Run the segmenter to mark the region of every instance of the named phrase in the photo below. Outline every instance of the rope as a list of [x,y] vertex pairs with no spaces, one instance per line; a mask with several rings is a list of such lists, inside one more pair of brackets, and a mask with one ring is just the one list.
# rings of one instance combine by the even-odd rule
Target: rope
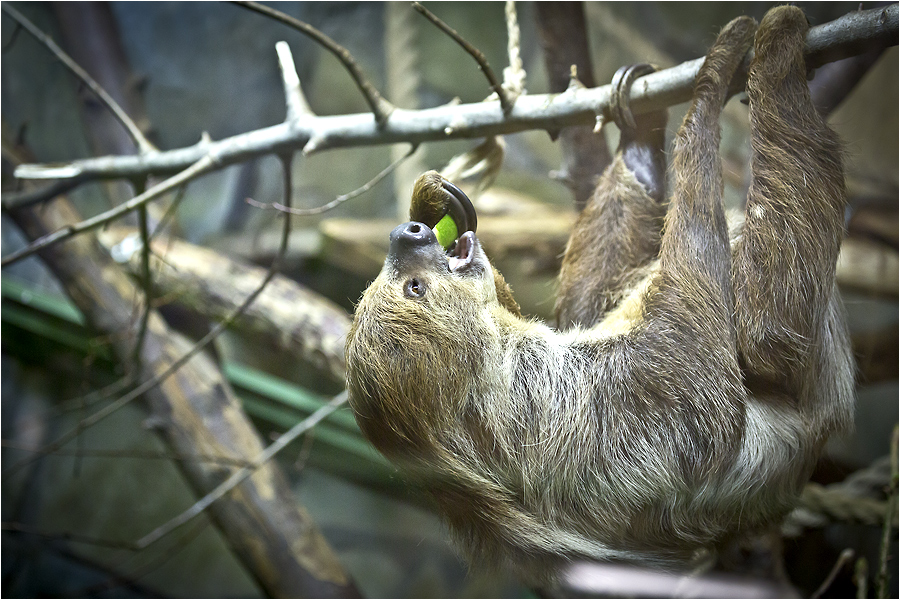
[[515,97],[525,92],[525,83],[526,75],[521,57],[520,44],[520,32],[514,0],[507,0],[505,4],[506,28],[507,26],[509,66],[503,69],[503,87]]
[[[890,480],[890,461],[888,457],[881,457],[869,466],[850,475],[842,482],[826,486],[810,483],[805,487],[797,507],[786,519],[783,527],[785,534],[790,537],[798,535],[802,529],[820,527],[835,523],[857,524],[879,526],[884,523],[887,502],[882,499]],[[892,526],[897,526],[897,517],[895,513]]]

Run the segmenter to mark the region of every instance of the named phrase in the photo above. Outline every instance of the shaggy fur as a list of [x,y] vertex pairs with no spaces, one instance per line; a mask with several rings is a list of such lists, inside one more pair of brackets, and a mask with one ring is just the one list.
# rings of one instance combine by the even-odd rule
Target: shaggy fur
[[[808,23],[796,7],[773,8],[760,24],[749,81],[754,176],[744,227],[730,240],[723,212],[718,120],[732,75],[753,41],[755,21],[740,17],[722,29],[697,78],[693,103],[677,136],[673,166],[673,191],[660,238],[661,209],[626,159],[610,166],[571,238],[561,288],[588,290],[602,299],[578,307],[566,321],[585,324],[561,332],[515,315],[499,303],[493,269],[472,234],[470,260],[455,270],[425,225],[410,222],[395,229],[384,269],[361,298],[347,343],[348,389],[359,426],[376,447],[426,486],[475,565],[505,562],[531,581],[547,581],[565,560],[580,557],[662,562],[686,561],[736,534],[773,523],[785,513],[806,480],[826,436],[848,426],[852,404],[852,364],[834,280],[844,200],[842,167],[837,139],[818,116],[808,97],[802,51]],[[609,223],[612,215],[639,215]]]
[[[638,116],[634,128],[617,120],[621,133],[619,147],[610,165],[599,181],[593,196],[579,216],[573,229],[562,264],[556,306],[558,324],[562,329],[577,325],[590,327],[600,322],[607,312],[618,305],[646,275],[659,250],[662,225],[667,211],[664,204],[666,187],[665,133],[668,112],[663,110]],[[616,89],[613,93],[620,94],[628,91]]]

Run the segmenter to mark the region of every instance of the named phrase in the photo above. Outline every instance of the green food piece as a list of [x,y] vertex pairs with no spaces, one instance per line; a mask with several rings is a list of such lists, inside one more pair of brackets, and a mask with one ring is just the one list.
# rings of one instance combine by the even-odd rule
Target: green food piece
[[455,222],[449,214],[448,214],[441,218],[433,229],[440,245],[446,249],[458,238],[458,228]]

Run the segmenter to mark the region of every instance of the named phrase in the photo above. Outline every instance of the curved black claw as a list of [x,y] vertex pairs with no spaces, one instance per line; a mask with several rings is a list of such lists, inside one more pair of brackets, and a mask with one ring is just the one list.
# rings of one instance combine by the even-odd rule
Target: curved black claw
[[632,111],[631,113],[629,98],[631,86],[637,78],[657,71],[656,67],[647,63],[642,63],[633,65],[620,67],[614,75],[611,83],[612,92],[609,110],[611,117],[620,130],[633,130],[637,127]]
[[475,209],[470,199],[456,186],[446,179],[442,179],[442,188],[449,193],[451,200],[448,207],[448,211],[451,217],[454,221],[460,234],[469,231],[475,232],[477,227],[477,217]]

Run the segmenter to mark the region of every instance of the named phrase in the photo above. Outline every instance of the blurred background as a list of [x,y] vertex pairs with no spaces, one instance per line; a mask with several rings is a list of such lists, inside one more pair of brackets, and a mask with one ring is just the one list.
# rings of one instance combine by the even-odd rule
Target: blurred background
[[[78,535],[103,540],[135,540],[190,505],[196,499],[137,405],[130,405],[81,433],[75,441],[2,482],[3,596],[260,596],[262,592],[208,520],[140,553],[77,540]],[[234,5],[202,2],[12,2],[13,6],[49,35],[106,87],[161,150],[195,145],[205,134],[215,140],[283,122],[286,107],[274,43],[288,41],[308,103],[317,116],[366,112],[367,106],[345,70],[330,53],[292,29]],[[818,483],[830,484],[886,455],[898,412],[898,325],[897,282],[898,135],[897,48],[873,56],[860,80],[830,113],[829,121],[847,144],[848,231],[857,249],[840,276],[859,366],[856,435],[834,442],[816,474]],[[296,497],[306,506],[364,595],[382,597],[530,596],[532,592],[503,573],[472,572],[457,556],[429,502],[363,441],[347,408],[278,456]],[[30,258],[2,270],[2,427],[4,467],[71,428],[90,412],[80,398],[116,380],[121,371],[38,258]],[[505,155],[493,186],[475,197],[487,252],[509,281],[525,314],[550,321],[560,255],[575,211],[572,193],[559,176],[564,157],[559,143],[542,130],[503,136]],[[281,2],[277,8],[318,28],[350,51],[372,82],[394,105],[411,109],[482,101],[491,90],[471,57],[403,2]],[[4,14],[2,24],[3,191],[15,190],[8,147],[27,147],[38,163],[135,152],[134,145],[93,96],[50,53]],[[390,229],[398,222],[415,177],[426,169],[438,169],[482,140],[425,143],[400,168],[369,191],[320,216],[295,218],[283,273],[348,313],[381,266]],[[159,204],[168,235],[246,264],[267,267],[275,254],[281,222],[274,211],[255,208],[246,199],[269,203],[282,200],[280,162],[272,156],[234,165],[200,178]],[[721,26],[739,14],[760,18],[774,2],[597,3],[583,3],[592,69],[595,85],[607,84],[619,66],[648,61],[663,69],[703,55]],[[214,352],[266,443],[343,388],[340,379],[259,337],[232,330],[216,342]],[[401,145],[330,150],[294,160],[293,205],[316,208],[365,184],[407,148]],[[861,523],[801,528],[785,540],[786,573],[801,595],[809,595],[822,583],[841,551],[849,547],[876,565],[881,528]],[[428,8],[480,50],[498,74],[509,63],[503,2],[427,2]],[[727,203],[739,208],[749,183],[747,107],[733,99],[722,121]],[[517,8],[527,93],[551,92],[540,36],[539,9],[533,2],[518,2]],[[135,194],[125,181],[81,185],[68,196],[83,215],[94,215]],[[208,318],[169,289],[157,301],[170,326],[195,338],[208,330]],[[814,26],[859,9],[856,2],[799,3]],[[25,244],[21,231],[3,214],[3,256]],[[851,567],[845,568],[825,596],[855,594]],[[668,140],[679,126],[686,104],[669,108]],[[613,150],[619,134],[611,124],[602,133]],[[530,224],[526,239],[502,235]]]

